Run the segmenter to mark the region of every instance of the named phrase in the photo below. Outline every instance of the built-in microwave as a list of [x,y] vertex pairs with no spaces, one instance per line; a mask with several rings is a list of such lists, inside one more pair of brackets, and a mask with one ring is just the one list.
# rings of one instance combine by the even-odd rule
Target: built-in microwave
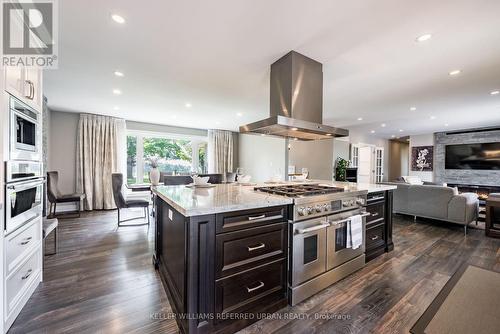
[[25,104],[13,96],[9,96],[10,122],[10,160],[41,161],[41,113]]

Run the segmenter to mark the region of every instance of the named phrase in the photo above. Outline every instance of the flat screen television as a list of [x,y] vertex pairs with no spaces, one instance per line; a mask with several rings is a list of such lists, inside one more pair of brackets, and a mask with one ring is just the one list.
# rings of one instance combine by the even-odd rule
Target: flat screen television
[[450,169],[486,170],[500,170],[500,142],[496,142],[492,143],[465,144],[455,145],[447,145],[445,148],[445,168]]

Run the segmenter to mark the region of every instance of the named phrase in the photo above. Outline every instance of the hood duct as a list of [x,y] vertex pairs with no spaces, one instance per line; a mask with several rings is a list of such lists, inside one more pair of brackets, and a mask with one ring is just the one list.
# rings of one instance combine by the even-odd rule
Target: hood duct
[[240,127],[240,133],[254,133],[282,137],[296,138],[300,140],[311,140],[328,139],[334,137],[342,137],[350,135],[348,130],[329,126],[322,124],[323,84],[322,64],[295,51],[291,51],[271,65],[270,86],[270,117],[260,121],[245,125]]

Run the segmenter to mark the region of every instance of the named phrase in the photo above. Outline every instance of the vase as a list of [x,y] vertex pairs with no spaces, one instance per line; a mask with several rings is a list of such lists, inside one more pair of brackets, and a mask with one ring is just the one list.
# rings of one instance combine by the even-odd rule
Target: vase
[[152,168],[150,172],[150,180],[152,185],[155,186],[159,185],[160,177],[160,170],[159,172],[158,168]]

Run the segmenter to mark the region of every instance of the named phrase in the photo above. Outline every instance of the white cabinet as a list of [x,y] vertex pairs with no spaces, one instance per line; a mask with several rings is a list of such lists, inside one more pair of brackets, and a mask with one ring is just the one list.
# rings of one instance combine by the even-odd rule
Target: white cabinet
[[4,71],[5,73],[5,90],[19,98],[24,98],[24,70],[20,67],[5,67]]
[[42,89],[42,72],[40,69],[32,68],[28,68],[24,70],[25,74],[25,98],[31,101],[31,105],[35,107],[37,110],[41,111],[42,107],[43,94]]
[[36,110],[41,111],[43,98],[42,81],[42,70],[36,68],[6,67],[4,71],[5,89],[6,91],[15,96],[36,109]]

